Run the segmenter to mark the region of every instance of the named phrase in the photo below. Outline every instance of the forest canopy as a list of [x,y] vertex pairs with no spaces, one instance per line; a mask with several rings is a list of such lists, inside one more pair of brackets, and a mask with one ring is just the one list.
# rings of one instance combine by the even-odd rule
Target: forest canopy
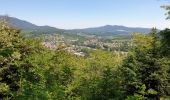
[[40,99],[46,100],[50,99],[69,100],[75,99],[86,100],[105,100],[114,99],[123,100],[121,99],[134,100],[153,99],[168,98],[170,95],[170,50],[169,52],[170,45],[170,41],[169,37],[170,33],[170,29],[166,29],[158,32],[154,27],[149,34],[135,33],[133,35],[133,47],[129,50],[128,54],[123,56],[118,53],[115,53],[102,50],[90,50],[86,51],[87,55],[85,57],[77,56],[66,51],[61,49],[51,50],[43,46],[40,38],[33,38],[23,37],[20,32],[20,30],[15,28],[11,26],[5,21],[1,21],[0,24],[0,92],[0,98],[5,99],[17,99],[25,100],[26,98],[33,99]]

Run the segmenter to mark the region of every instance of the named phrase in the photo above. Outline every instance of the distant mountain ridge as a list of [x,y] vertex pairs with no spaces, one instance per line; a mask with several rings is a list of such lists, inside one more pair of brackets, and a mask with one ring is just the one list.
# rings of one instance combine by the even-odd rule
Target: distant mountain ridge
[[36,33],[58,33],[56,32],[64,33],[64,32],[76,34],[78,33],[81,34],[81,33],[84,34],[89,34],[102,35],[106,35],[123,34],[128,34],[134,32],[139,32],[146,33],[150,32],[151,29],[149,28],[144,28],[136,27],[138,28],[133,27],[129,27],[118,25],[107,25],[99,27],[89,28],[79,29],[75,29],[69,30],[61,29],[49,26],[38,26],[27,21],[18,19],[19,18],[12,17],[8,17],[0,15],[0,19],[2,19],[6,18],[10,23],[12,25],[25,31]]
[[13,17],[4,16],[0,15],[0,19],[4,19],[8,21],[10,24],[11,25],[18,28],[23,30],[26,31],[36,33],[40,32],[45,33],[52,33],[61,32],[64,30],[53,27],[49,26],[38,26],[27,21],[23,20]]
[[107,33],[106,34],[108,33],[113,34],[126,34],[134,32],[139,32],[146,33],[150,32],[151,29],[149,28],[142,28],[138,27],[140,28],[129,27],[118,25],[106,25],[104,26],[96,27],[92,28],[78,29],[69,30],[69,31],[74,32],[80,32],[89,33],[98,34],[96,33],[101,34]]

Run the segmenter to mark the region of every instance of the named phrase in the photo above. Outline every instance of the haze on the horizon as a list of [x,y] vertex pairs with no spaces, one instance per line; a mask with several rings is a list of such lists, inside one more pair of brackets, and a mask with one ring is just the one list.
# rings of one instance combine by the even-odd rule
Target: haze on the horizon
[[0,15],[8,14],[10,16],[19,18],[33,23],[37,25],[48,25],[53,26],[59,28],[67,29],[92,27],[106,25],[121,25],[133,27],[149,27],[147,28],[156,27],[162,29],[170,26],[170,24],[166,19],[165,21],[166,16],[164,15],[165,11],[165,10],[160,8],[160,5],[161,6],[167,3],[168,2],[163,1],[153,0],[0,0],[1,1],[0,6]]

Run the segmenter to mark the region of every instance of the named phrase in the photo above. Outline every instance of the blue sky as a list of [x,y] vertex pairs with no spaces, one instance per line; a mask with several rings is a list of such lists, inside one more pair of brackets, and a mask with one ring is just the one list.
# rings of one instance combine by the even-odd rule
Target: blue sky
[[48,25],[60,28],[70,29],[75,28],[82,28],[99,26],[108,25],[123,25],[133,27],[155,27],[163,29],[163,28],[168,27],[170,26],[170,22],[164,19],[166,18],[165,14],[164,16],[165,10],[159,7],[162,5],[167,4],[167,2],[160,0],[0,0],[0,15],[7,14],[10,16],[19,18],[33,23],[39,25]]

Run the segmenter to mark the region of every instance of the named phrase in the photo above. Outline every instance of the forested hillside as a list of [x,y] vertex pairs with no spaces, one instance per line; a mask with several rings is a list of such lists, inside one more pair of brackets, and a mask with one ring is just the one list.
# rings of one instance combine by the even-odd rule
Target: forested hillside
[[1,20],[0,27],[0,98],[5,99],[24,100],[26,99],[47,100],[51,99],[56,100],[112,100],[136,100],[153,99],[157,100],[160,98],[169,98],[170,94],[170,53],[169,48],[170,50],[170,29],[166,29],[158,33],[154,27],[149,34],[145,34],[137,33],[133,34],[133,47],[129,51],[127,55],[121,55],[117,52],[111,52],[100,50],[86,50],[87,55],[83,57],[74,55],[64,50],[60,49],[52,50],[45,47],[41,44],[41,39],[36,37],[37,38],[25,38],[20,35],[20,30],[14,28],[9,25],[5,22]]

